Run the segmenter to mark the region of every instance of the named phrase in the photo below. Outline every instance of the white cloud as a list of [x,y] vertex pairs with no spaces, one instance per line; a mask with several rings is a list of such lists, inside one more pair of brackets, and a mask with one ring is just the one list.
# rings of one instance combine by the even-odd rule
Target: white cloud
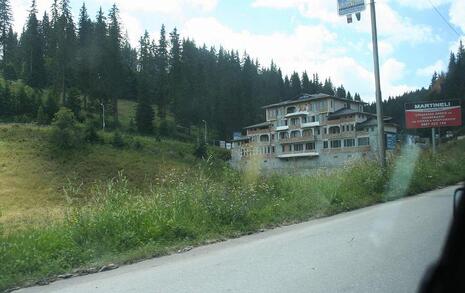
[[463,0],[456,0],[451,4],[449,15],[452,23],[459,27],[465,35],[465,1]]
[[431,3],[438,7],[445,4],[449,3],[454,0],[397,0],[398,3],[404,6],[413,8],[421,10],[428,9],[432,9]]
[[252,7],[259,8],[286,9],[294,8],[298,10],[304,17],[312,18],[334,23],[339,22],[343,23],[345,20],[337,15],[337,2],[324,0],[325,1],[305,0],[256,0],[252,3]]
[[121,10],[121,11],[144,12],[153,12],[172,15],[180,15],[183,11],[194,8],[199,9],[205,12],[210,12],[214,10],[217,6],[218,0],[168,0],[170,1],[162,0],[102,0],[105,2],[112,3],[116,3]]
[[128,35],[130,44],[135,47],[139,46],[138,45],[139,38],[143,35],[144,31],[144,29],[140,21],[135,17],[125,12],[121,12],[120,15],[122,21],[123,27],[123,29],[127,30]]
[[[377,19],[380,41],[384,41],[392,44],[396,44],[401,42],[418,43],[440,40],[438,36],[434,35],[431,27],[426,25],[414,24],[410,18],[402,16],[390,6],[389,0],[380,0],[376,2]],[[303,16],[331,23],[338,23],[342,24],[346,22],[345,18],[337,16],[337,2],[325,0],[290,0],[286,1],[278,0],[256,0],[252,3],[252,7],[259,8],[287,9],[292,8],[297,9]],[[371,30],[369,9],[367,6],[367,10],[363,14],[361,22],[356,21],[351,25],[346,28],[353,29],[370,34]]]
[[[13,16],[13,27],[16,32],[22,32],[24,26],[27,18],[29,14],[31,2],[30,0],[13,0],[11,3],[12,12]],[[36,3],[38,11],[38,18],[41,19],[43,14],[45,10],[49,10],[51,6],[52,2],[51,0],[37,0]]]
[[425,77],[430,77],[432,76],[434,72],[438,72],[438,73],[445,70],[446,68],[446,66],[443,60],[437,60],[435,63],[425,67],[417,69],[416,73],[418,76]]

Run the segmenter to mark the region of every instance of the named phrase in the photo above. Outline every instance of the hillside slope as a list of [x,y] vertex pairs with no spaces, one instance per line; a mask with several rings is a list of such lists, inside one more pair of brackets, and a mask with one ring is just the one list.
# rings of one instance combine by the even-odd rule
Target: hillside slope
[[[66,191],[78,197],[85,197],[94,182],[106,182],[122,171],[134,188],[149,188],[148,183],[168,172],[180,172],[194,165],[196,160],[192,154],[194,146],[190,144],[168,140],[159,142],[152,138],[142,137],[126,137],[128,146],[124,148],[115,148],[109,143],[93,145],[89,145],[80,150],[69,152],[55,151],[48,142],[49,128],[30,125],[16,125],[9,124],[0,126],[0,222],[32,216],[47,214],[54,215],[59,214],[62,206],[67,204]],[[107,142],[112,138],[108,133],[104,138]],[[137,147],[132,146],[135,139],[137,143]]]

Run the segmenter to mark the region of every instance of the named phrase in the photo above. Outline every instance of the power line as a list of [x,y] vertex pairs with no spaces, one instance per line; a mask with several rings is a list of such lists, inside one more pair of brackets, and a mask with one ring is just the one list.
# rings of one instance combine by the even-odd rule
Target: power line
[[458,37],[460,37],[462,36],[449,22],[441,13],[437,8],[431,1],[432,0],[428,0],[430,4],[434,9],[436,12],[449,27]]

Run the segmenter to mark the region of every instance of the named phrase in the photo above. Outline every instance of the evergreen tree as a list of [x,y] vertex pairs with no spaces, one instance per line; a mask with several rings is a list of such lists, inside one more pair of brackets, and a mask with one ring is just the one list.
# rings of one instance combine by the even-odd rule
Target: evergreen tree
[[44,110],[44,107],[41,105],[40,104],[37,114],[37,123],[40,125],[45,125],[49,123],[49,119],[47,115]]
[[2,64],[4,65],[8,63],[8,60],[4,58],[8,55],[5,54],[5,49],[7,45],[7,40],[10,28],[11,28],[12,22],[12,13],[11,9],[10,2],[9,0],[0,0],[0,43],[2,58]]
[[335,95],[334,90],[334,88],[332,82],[330,78],[327,79],[326,78],[322,89],[322,93],[323,93],[334,96]]
[[156,51],[155,62],[157,75],[156,76],[156,101],[158,108],[159,115],[161,119],[165,119],[166,115],[166,111],[168,102],[168,87],[167,89],[168,81],[168,46],[166,38],[165,26],[163,24],[160,31],[160,37]]
[[91,95],[92,75],[92,61],[91,50],[93,29],[93,25],[88,14],[87,9],[85,3],[83,3],[80,12],[78,24],[78,29],[77,42],[78,46],[77,51],[77,84],[84,97],[84,108],[87,108],[87,98]]
[[23,71],[22,75],[27,84],[36,88],[42,88],[45,84],[45,75],[46,75],[43,56],[42,39],[39,29],[39,23],[36,16],[37,12],[36,4],[35,0],[33,0],[31,6],[25,30],[21,38],[21,45],[23,60]]
[[3,49],[4,56],[3,57],[4,62],[3,65],[3,72],[5,80],[14,80],[18,79],[18,75],[20,71],[20,66],[21,66],[19,58],[20,56],[18,52],[20,51],[19,49],[18,38],[16,33],[14,33],[12,27],[10,27],[7,35]]
[[350,92],[351,91],[347,92],[347,94],[346,98],[349,100],[353,100],[353,98]]
[[343,85],[342,85],[336,89],[336,97],[343,98],[345,99],[346,97],[346,91]]
[[292,98],[296,97],[302,93],[302,87],[299,75],[297,72],[293,72],[290,79],[290,85],[291,89],[290,90],[290,94]]
[[170,34],[170,42],[169,65],[169,76],[170,96],[172,100],[172,105],[171,109],[175,114],[176,118],[179,118],[179,110],[181,106],[181,99],[180,86],[182,74],[181,69],[181,46],[180,37],[175,27]]
[[123,68],[121,52],[121,39],[122,41],[121,29],[119,21],[119,11],[116,5],[114,4],[111,9],[108,16],[108,40],[105,57],[106,56],[105,68],[107,72],[105,76],[107,80],[108,88],[108,97],[110,97],[112,108],[112,114],[115,121],[118,122],[118,98],[121,98],[123,79],[122,72],[123,74]]
[[311,83],[309,79],[308,75],[306,71],[304,71],[304,73],[302,75],[302,91],[306,93],[311,93]]

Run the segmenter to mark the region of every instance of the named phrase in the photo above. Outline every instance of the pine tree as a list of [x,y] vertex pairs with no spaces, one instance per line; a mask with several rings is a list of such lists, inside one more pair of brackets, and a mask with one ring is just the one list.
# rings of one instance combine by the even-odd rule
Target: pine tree
[[40,125],[47,125],[49,122],[49,118],[46,113],[45,114],[44,107],[41,105],[40,104],[37,114],[37,123]]
[[343,85],[342,85],[336,89],[336,97],[342,98],[345,99],[346,97],[346,91]]
[[297,72],[293,72],[290,79],[290,85],[291,89],[290,90],[290,94],[292,98],[296,97],[302,93],[302,88],[300,78],[298,73]]
[[2,58],[2,65],[8,64],[8,60],[4,58],[8,55],[5,54],[5,49],[7,45],[7,39],[9,31],[11,27],[13,18],[12,17],[12,13],[11,9],[10,2],[9,0],[0,0],[0,43]]
[[121,96],[122,90],[123,78],[122,74],[123,68],[121,52],[121,42],[122,38],[121,31],[121,27],[119,21],[119,11],[115,3],[110,10],[108,17],[108,40],[105,55],[106,60],[105,65],[107,82],[108,86],[108,97],[110,98],[112,107],[111,107],[114,120],[118,123],[118,100]]
[[178,110],[180,109],[181,105],[180,89],[181,77],[181,48],[180,37],[175,27],[170,34],[170,42],[169,65],[169,75],[170,97],[172,100],[172,105],[171,109],[175,114],[176,118],[179,118],[180,114]]
[[43,87],[45,84],[45,75],[46,75],[43,55],[42,40],[39,29],[39,23],[36,16],[37,10],[35,0],[33,0],[31,6],[25,30],[21,38],[22,39],[21,44],[24,63],[23,66],[23,77],[27,84],[32,87],[39,88]]
[[349,100],[353,100],[353,98],[349,90],[347,93],[346,99],[347,98]]
[[55,89],[61,93],[63,103],[65,103],[66,93],[66,88],[71,85],[73,74],[73,63],[75,55],[76,42],[75,29],[70,7],[69,0],[60,0],[58,21],[54,25],[54,29],[56,36],[56,49],[55,62],[57,75],[55,82]]
[[302,91],[306,93],[311,93],[311,83],[309,79],[308,75],[306,71],[304,71],[302,75]]
[[158,44],[156,47],[156,68],[157,72],[156,93],[156,103],[157,101],[159,115],[161,119],[165,119],[166,115],[166,111],[168,102],[168,87],[167,89],[168,81],[168,54],[165,27],[163,24],[160,31],[160,38]]
[[78,29],[77,42],[78,46],[77,51],[77,84],[84,97],[84,108],[87,108],[87,101],[88,97],[91,93],[92,75],[91,69],[92,65],[92,55],[91,51],[92,37],[93,32],[92,27],[93,25],[87,12],[87,8],[83,2],[80,12],[78,24]]
[[327,79],[326,78],[322,89],[322,91],[323,93],[334,96],[335,95],[334,90],[334,88],[332,82],[330,78]]
[[45,104],[44,107],[44,111],[48,119],[47,125],[48,124],[53,120],[53,118],[57,112],[58,112],[59,108],[57,101],[57,98],[51,93],[49,93],[46,98]]

